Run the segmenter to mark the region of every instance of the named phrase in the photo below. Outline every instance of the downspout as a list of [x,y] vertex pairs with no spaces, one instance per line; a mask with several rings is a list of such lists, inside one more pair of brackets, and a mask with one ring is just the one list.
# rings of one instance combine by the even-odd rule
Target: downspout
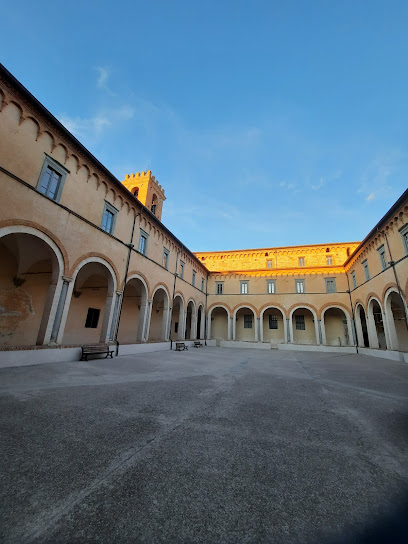
[[204,334],[205,346],[207,346],[207,327],[208,323],[207,310],[208,288],[208,283],[209,273],[207,270],[206,288],[205,299],[205,303],[204,322]]
[[[407,301],[404,293],[400,285],[397,273],[395,266],[395,262],[392,257],[391,250],[386,232],[384,230],[384,234],[386,241],[390,258],[389,265],[392,267],[399,294],[400,294],[402,300],[404,300],[406,304],[408,302]],[[408,322],[406,312],[404,306],[405,322],[405,323],[408,330]],[[385,307],[384,310],[385,312]]]
[[118,334],[121,316],[123,304],[124,295],[124,291],[126,287],[127,278],[129,269],[130,260],[132,249],[134,248],[133,241],[136,219],[142,213],[137,213],[134,218],[131,235],[130,241],[127,245],[128,249],[127,261],[126,266],[122,293],[119,304],[118,317],[116,322],[115,331],[114,341],[116,344],[116,356],[118,356],[119,346],[118,338]]
[[348,287],[347,293],[348,291],[349,297],[351,310],[353,323],[353,328],[355,340],[356,353],[359,353],[358,348],[358,339],[356,325],[355,321],[355,317],[352,300],[351,295],[351,293],[349,279],[347,272],[346,271],[346,275]]
[[[176,259],[176,263],[174,277],[173,290],[172,299],[172,303],[170,319],[170,331],[169,335],[170,341],[170,350],[172,350],[172,332],[171,328],[173,313],[174,304],[175,292],[176,284],[176,280],[178,276],[177,269],[178,271],[178,259],[180,251],[179,249],[177,252]],[[180,327],[180,322],[179,325]]]

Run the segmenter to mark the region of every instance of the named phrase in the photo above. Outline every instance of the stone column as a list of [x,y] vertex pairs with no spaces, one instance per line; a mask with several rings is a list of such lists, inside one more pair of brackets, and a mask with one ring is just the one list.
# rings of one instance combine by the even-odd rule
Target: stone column
[[122,292],[120,291],[116,291],[116,295],[113,314],[110,329],[109,340],[112,341],[115,339],[116,327],[117,327],[118,313]]
[[255,331],[255,342],[258,342],[260,339],[261,334],[260,331],[260,319],[259,317],[255,317],[256,324]]
[[228,332],[228,340],[234,340],[235,342],[236,334],[236,317],[231,317],[230,320],[230,329]]
[[149,333],[151,316],[152,302],[152,300],[148,300],[147,303],[146,315],[144,327],[143,340],[145,342],[147,342]]
[[291,318],[287,318],[287,343],[293,343],[293,321]]
[[[326,344],[325,331],[322,331],[322,324],[321,319],[318,319],[317,322],[317,334],[316,339],[317,345],[324,344],[322,343]],[[324,341],[323,338],[323,334],[324,336]],[[323,326],[324,328],[324,324],[323,322]]]
[[62,316],[67,296],[68,289],[69,283],[73,280],[70,278],[63,278],[63,282],[58,303],[51,334],[50,341],[51,343],[55,343],[57,339],[61,323]]

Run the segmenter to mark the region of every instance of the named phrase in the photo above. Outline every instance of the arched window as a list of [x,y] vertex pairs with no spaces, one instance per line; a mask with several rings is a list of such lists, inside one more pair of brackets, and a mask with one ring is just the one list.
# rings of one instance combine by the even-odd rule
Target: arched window
[[154,214],[156,214],[157,198],[158,197],[154,194],[153,193],[152,201],[151,212]]
[[139,190],[139,188],[138,187],[134,187],[131,191],[133,195],[137,198],[138,198]]

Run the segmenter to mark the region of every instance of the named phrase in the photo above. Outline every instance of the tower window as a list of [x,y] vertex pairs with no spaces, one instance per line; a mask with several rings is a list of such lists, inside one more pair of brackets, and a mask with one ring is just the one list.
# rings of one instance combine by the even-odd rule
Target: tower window
[[267,267],[268,268],[273,268],[273,260],[269,259],[266,261]]
[[301,267],[304,267],[305,265],[305,258],[303,257],[299,257],[298,261],[298,265]]
[[333,260],[332,256],[326,256],[326,264],[329,265],[333,265]]
[[138,198],[139,192],[139,187],[134,187],[131,192],[132,192],[133,195],[137,198]]

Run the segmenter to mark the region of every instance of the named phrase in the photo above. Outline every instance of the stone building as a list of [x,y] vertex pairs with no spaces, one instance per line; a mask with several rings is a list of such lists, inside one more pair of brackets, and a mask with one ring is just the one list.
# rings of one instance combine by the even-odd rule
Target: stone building
[[0,366],[78,359],[81,344],[112,342],[118,355],[171,348],[175,340],[204,339],[207,344],[286,349],[313,349],[347,351],[364,350],[369,353],[408,361],[407,305],[408,273],[408,192],[407,190],[362,242],[341,243],[217,252],[193,253],[162,224],[161,215],[166,193],[150,171],[127,175],[121,183],[43,106],[4,68],[0,65]]

